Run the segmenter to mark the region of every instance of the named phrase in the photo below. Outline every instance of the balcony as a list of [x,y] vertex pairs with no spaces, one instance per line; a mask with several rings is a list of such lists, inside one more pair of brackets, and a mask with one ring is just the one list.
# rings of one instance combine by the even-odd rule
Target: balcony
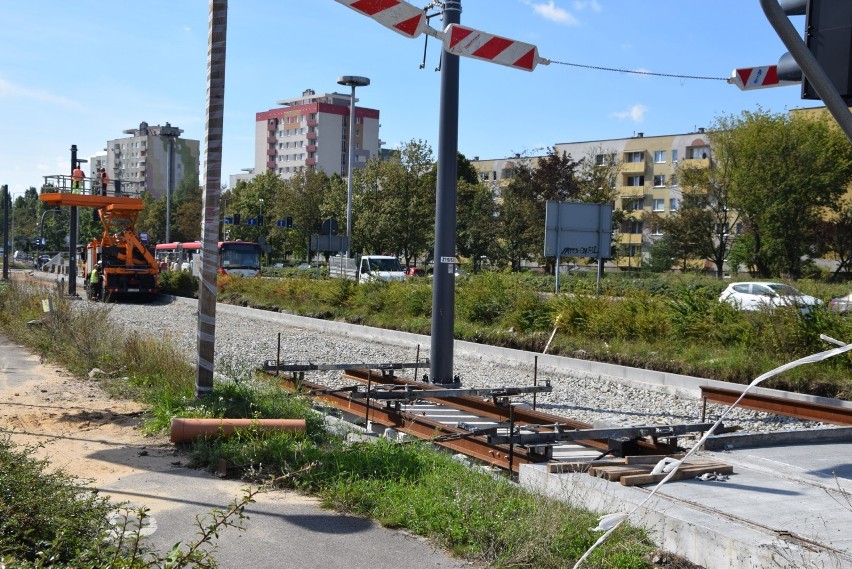
[[269,169],[273,170],[276,168],[276,164],[275,161],[269,161],[266,163],[266,167]]
[[306,146],[306,151],[309,152],[315,152],[317,149],[317,145],[315,144],[310,144]]
[[618,189],[619,196],[623,198],[629,198],[634,199],[643,197],[645,194],[645,186],[620,186]]
[[317,136],[317,133],[315,132],[308,132],[306,135],[307,139],[310,140],[316,140]]
[[271,148],[267,150],[267,155],[270,156],[276,156],[276,150],[273,148]]
[[305,165],[310,166],[312,166],[316,164],[317,160],[316,158],[307,158],[305,161]]
[[646,161],[642,161],[638,162],[622,162],[621,174],[644,174],[646,170]]
[[267,143],[276,143],[277,141],[277,140],[276,136],[272,135],[271,135],[267,137]]
[[317,124],[317,120],[315,119],[307,119],[307,126],[312,127],[316,126]]
[[619,243],[625,245],[641,245],[643,241],[643,233],[623,233],[619,235]]
[[681,167],[685,169],[686,168],[709,168],[710,164],[710,158],[698,158],[696,159],[685,159],[681,161]]
[[617,268],[624,270],[635,270],[640,268],[642,264],[642,256],[640,255],[628,256],[619,256],[617,262]]

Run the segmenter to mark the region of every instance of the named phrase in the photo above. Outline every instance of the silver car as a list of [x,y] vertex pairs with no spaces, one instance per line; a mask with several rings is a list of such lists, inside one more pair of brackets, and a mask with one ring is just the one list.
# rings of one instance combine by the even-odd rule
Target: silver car
[[839,297],[831,299],[828,304],[830,309],[845,315],[852,315],[852,291],[849,294]]

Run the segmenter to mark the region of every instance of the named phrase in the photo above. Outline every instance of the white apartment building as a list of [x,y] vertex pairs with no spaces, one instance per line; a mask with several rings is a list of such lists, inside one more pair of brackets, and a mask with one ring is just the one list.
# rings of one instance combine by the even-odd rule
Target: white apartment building
[[[282,107],[256,113],[255,156],[255,174],[271,170],[285,179],[297,173],[313,169],[320,170],[330,175],[336,173],[345,178],[348,172],[349,118],[351,95],[336,93],[316,94],[312,89],[306,89],[300,97],[276,102]],[[363,167],[370,158],[379,155],[379,110],[356,106],[353,137],[355,151],[354,168]]]
[[120,180],[123,188],[134,191],[145,191],[157,198],[166,195],[166,191],[173,193],[183,178],[194,175],[199,180],[199,169],[200,141],[181,138],[183,130],[172,126],[167,122],[164,126],[150,126],[143,121],[138,128],[122,131],[130,137],[108,140],[106,162],[107,172],[113,181]]

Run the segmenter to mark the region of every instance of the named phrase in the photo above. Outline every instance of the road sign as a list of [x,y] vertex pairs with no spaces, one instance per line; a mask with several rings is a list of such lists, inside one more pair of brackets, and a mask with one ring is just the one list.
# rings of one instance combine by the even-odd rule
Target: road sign
[[248,218],[247,221],[248,225],[249,225],[253,226],[258,224],[256,218]]
[[440,263],[458,264],[458,261],[456,257],[448,256],[444,256],[440,257]]
[[735,69],[732,74],[731,78],[727,79],[728,83],[736,85],[741,90],[750,90],[799,84],[795,81],[787,81],[778,79],[777,65],[769,65],[759,67]]
[[335,0],[375,20],[384,26],[400,34],[410,38],[414,38],[425,32],[427,27],[426,14],[424,10],[401,0]]
[[224,224],[233,224],[233,218],[231,217],[224,217]]
[[457,24],[450,24],[447,28],[444,38],[444,46],[447,51],[456,55],[475,58],[527,71],[532,71],[538,63],[548,64],[549,60],[539,57],[537,47],[533,45],[501,37]]
[[324,235],[337,235],[338,229],[338,224],[335,219],[330,218],[323,221],[321,233]]

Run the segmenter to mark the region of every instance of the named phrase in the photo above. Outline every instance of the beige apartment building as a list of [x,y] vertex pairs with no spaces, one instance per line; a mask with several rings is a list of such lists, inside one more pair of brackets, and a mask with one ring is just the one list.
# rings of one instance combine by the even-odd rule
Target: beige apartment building
[[[164,196],[166,192],[173,193],[182,180],[190,175],[199,180],[200,141],[181,138],[183,130],[172,126],[167,122],[164,126],[149,126],[147,122],[142,122],[138,129],[130,129],[123,131],[128,137],[107,141],[105,166],[112,181],[121,180],[122,189],[139,192],[144,190],[156,198]],[[98,164],[103,163],[103,156],[96,157]]]
[[[346,177],[348,172],[349,122],[351,95],[336,93],[318,94],[307,88],[300,97],[276,102],[282,107],[256,113],[255,154],[254,174],[271,171],[286,179],[297,173],[313,169]],[[354,168],[363,167],[369,159],[379,155],[379,110],[355,106],[354,145]]]
[[[628,211],[627,220],[618,228],[619,244],[617,267],[627,269],[641,267],[642,259],[648,256],[651,244],[662,235],[656,227],[649,227],[642,221],[643,213],[652,212],[663,216],[677,210],[680,206],[682,194],[678,184],[677,171],[679,167],[710,167],[710,139],[701,128],[691,133],[656,136],[646,136],[641,132],[629,138],[560,143],[553,145],[557,153],[567,155],[576,161],[587,159],[601,166],[615,164],[616,177],[611,182],[616,191],[615,208]],[[472,159],[472,166],[479,172],[480,180],[491,186],[499,199],[500,189],[511,179],[516,165],[522,158],[518,155],[514,158],[490,160]],[[534,166],[539,157],[526,158]]]

